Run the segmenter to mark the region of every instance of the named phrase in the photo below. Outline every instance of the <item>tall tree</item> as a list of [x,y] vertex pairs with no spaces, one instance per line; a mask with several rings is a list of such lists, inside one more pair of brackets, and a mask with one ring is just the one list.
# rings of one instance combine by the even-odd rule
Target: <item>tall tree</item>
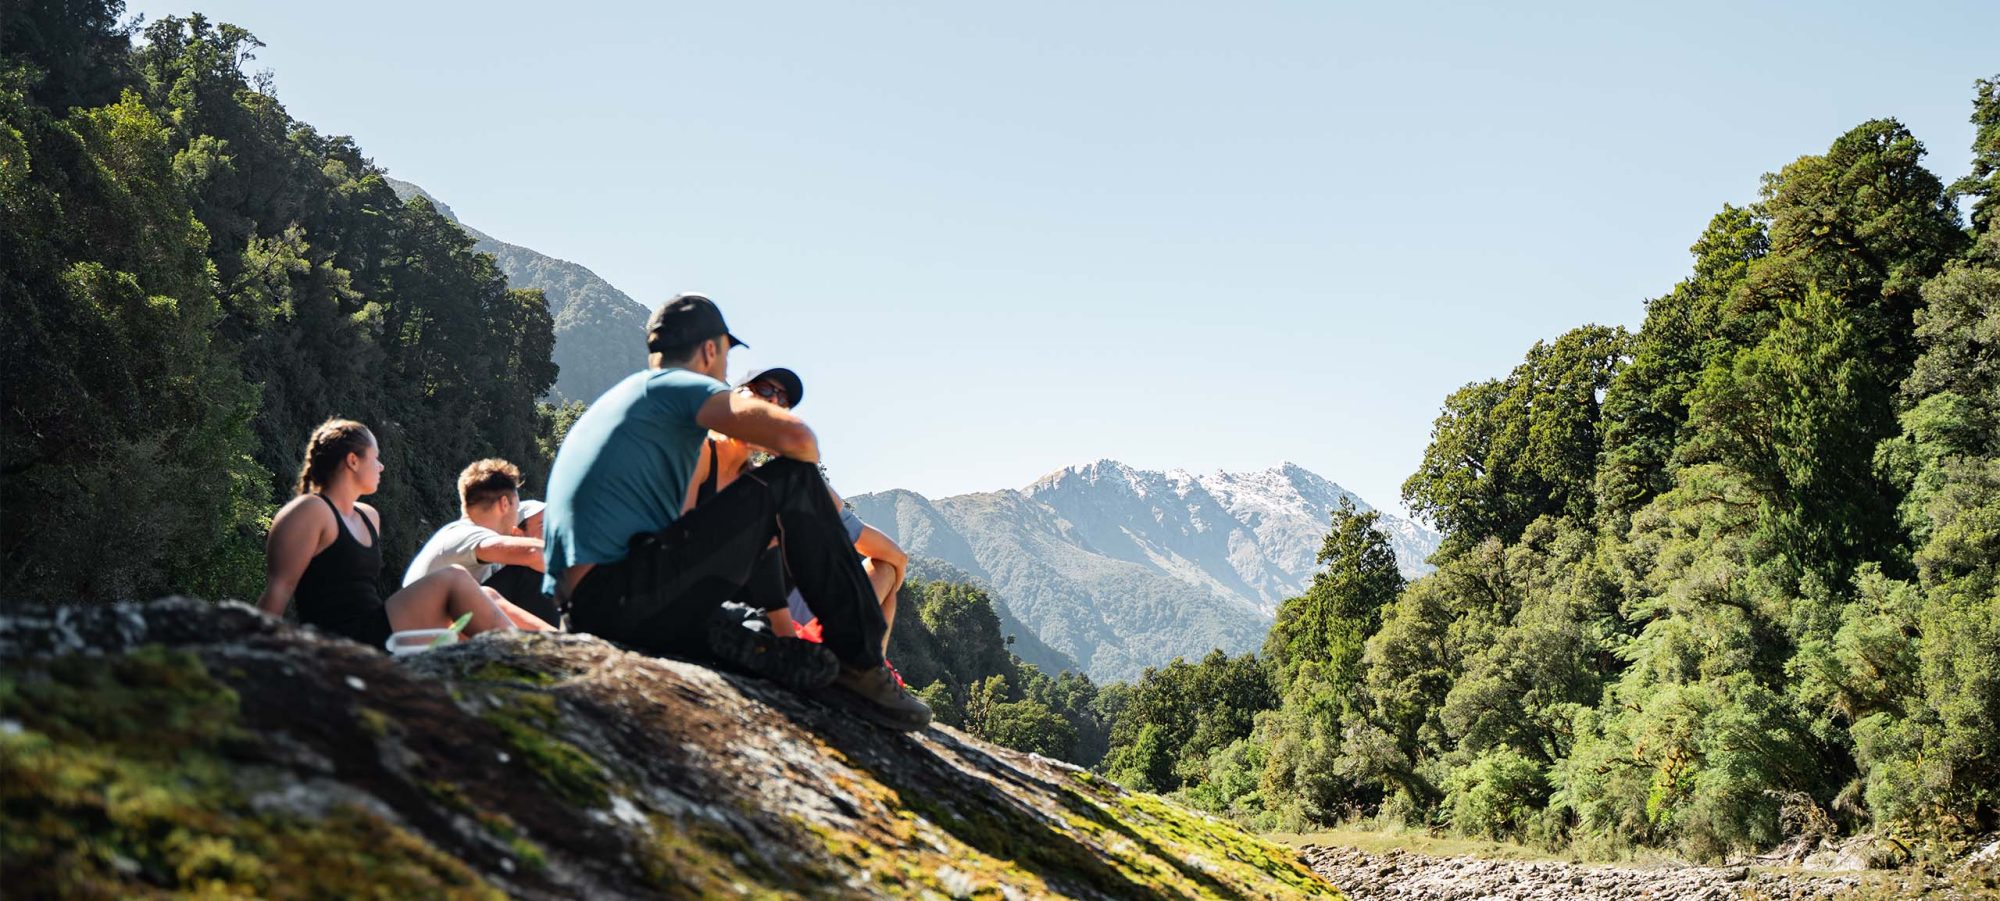
[[1952,185],[1952,198],[1970,197],[1974,200],[1970,217],[1974,234],[1984,234],[1994,227],[1996,216],[2000,216],[2000,76],[1976,81],[1974,109],[1971,119],[1976,128],[1970,173]]
[[1772,532],[1772,549],[1799,574],[1815,571],[1829,584],[1845,584],[1858,564],[1893,545],[1890,493],[1873,474],[1874,445],[1895,428],[1889,386],[1845,304],[1814,290],[1798,301],[1779,300],[1777,325],[1755,346],[1737,353],[1727,365],[1712,366],[1690,397],[1691,432],[1681,451],[1684,462],[1716,462],[1742,475],[1759,498],[1761,524]]
[[1778,303],[1816,290],[1839,301],[1853,320],[1874,366],[1893,381],[1900,380],[1916,357],[1913,315],[1921,303],[1920,286],[1968,243],[1941,181],[1921,165],[1924,147],[1901,123],[1887,119],[1865,122],[1836,139],[1825,154],[1802,157],[1766,178],[1760,210],[1770,223],[1770,254],[1752,269],[1734,314],[1762,325],[1737,345],[1753,343],[1778,317]]
[[1258,735],[1267,752],[1259,787],[1286,826],[1328,823],[1340,817],[1342,804],[1356,798],[1353,782],[1343,777],[1336,763],[1341,753],[1343,725],[1351,716],[1366,638],[1380,627],[1383,613],[1405,586],[1386,536],[1377,528],[1379,513],[1359,511],[1343,498],[1317,556],[1322,568],[1304,594],[1282,603],[1264,646],[1281,702],[1281,709],[1260,719]]
[[1553,342],[1537,342],[1505,380],[1470,384],[1448,398],[1418,470],[1403,484],[1403,497],[1412,512],[1429,519],[1446,534],[1441,552],[1448,556],[1493,536],[1510,542],[1540,515],[1591,517],[1595,506],[1594,484],[1601,441],[1599,399],[1629,355],[1629,336],[1619,327],[1585,326],[1566,333]]
[[1733,350],[1728,311],[1730,296],[1743,282],[1750,265],[1768,253],[1769,242],[1762,222],[1748,209],[1727,205],[1713,218],[1691,250],[1695,260],[1694,273],[1667,294],[1648,303],[1645,323],[1633,342],[1633,358],[1607,386],[1604,402],[1604,450],[1596,485],[1600,511],[1613,533],[1625,531],[1632,513],[1671,486],[1671,460],[1687,417],[1687,398],[1712,360]]

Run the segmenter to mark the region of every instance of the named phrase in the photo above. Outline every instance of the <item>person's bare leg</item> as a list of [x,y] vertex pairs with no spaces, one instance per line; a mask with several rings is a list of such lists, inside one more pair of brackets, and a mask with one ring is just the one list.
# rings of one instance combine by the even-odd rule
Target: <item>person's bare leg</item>
[[431,573],[390,596],[384,604],[393,629],[400,631],[415,629],[447,627],[460,616],[470,612],[473,616],[465,631],[468,635],[498,629],[511,629],[515,626],[464,569],[447,567]]
[[873,558],[863,558],[863,565],[880,603],[885,625],[881,648],[886,656],[889,644],[889,636],[893,629],[897,603],[896,596],[902,582],[902,575],[895,567],[881,564]]
[[522,630],[533,631],[554,631],[554,627],[536,615],[507,600],[505,596],[494,588],[482,586],[482,590],[514,625]]

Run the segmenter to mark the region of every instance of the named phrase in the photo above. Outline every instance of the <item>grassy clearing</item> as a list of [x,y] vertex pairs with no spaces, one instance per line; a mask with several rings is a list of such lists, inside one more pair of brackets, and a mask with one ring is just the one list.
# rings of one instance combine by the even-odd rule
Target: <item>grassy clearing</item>
[[1375,855],[1397,850],[1441,857],[1474,857],[1482,859],[1507,861],[1637,865],[1680,864],[1686,863],[1662,852],[1649,851],[1621,854],[1590,852],[1576,847],[1554,850],[1528,845],[1446,835],[1433,835],[1425,831],[1401,827],[1381,827],[1363,823],[1328,830],[1305,833],[1279,832],[1264,834],[1265,839],[1293,848],[1315,845],[1350,847]]
[[1422,831],[1406,829],[1386,829],[1361,825],[1307,833],[1275,832],[1264,835],[1267,839],[1292,848],[1316,845],[1349,847],[1375,854],[1398,850],[1436,856],[1467,856],[1498,860],[1539,861],[1573,861],[1573,857],[1529,846],[1449,836],[1434,836]]

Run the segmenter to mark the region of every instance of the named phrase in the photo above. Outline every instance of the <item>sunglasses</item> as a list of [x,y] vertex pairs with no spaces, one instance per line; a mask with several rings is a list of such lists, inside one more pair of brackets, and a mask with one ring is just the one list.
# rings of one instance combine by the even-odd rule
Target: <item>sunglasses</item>
[[789,397],[787,393],[782,387],[765,382],[758,382],[746,387],[751,393],[772,403],[789,408]]

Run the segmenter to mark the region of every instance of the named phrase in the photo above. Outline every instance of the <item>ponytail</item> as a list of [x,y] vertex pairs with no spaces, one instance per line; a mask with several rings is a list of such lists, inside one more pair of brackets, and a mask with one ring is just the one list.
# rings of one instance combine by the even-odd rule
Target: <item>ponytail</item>
[[366,427],[352,420],[332,418],[318,426],[309,439],[296,486],[296,494],[303,495],[323,490],[349,454],[364,454],[369,446],[374,445],[374,437]]

